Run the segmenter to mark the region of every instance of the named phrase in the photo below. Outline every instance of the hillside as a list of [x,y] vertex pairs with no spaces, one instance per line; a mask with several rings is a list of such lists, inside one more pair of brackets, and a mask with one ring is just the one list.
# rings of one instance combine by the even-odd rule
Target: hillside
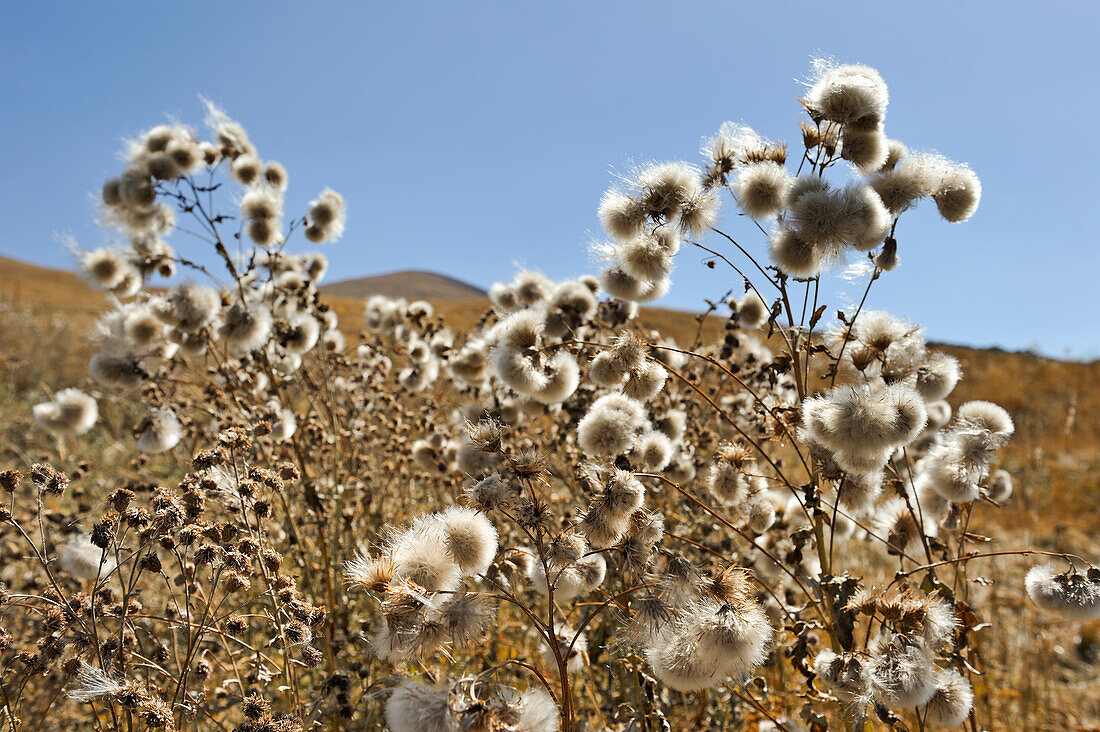
[[47,268],[0,256],[0,298],[7,304],[36,311],[48,310],[54,314],[89,316],[106,306],[107,300],[105,295],[89,286],[77,275],[71,271]]
[[423,271],[407,270],[384,274],[341,281],[321,286],[321,291],[328,296],[335,297],[363,299],[374,294],[411,299],[467,300],[483,298],[486,292],[472,285],[443,275]]
[[[987,399],[1006,406],[1016,421],[1017,433],[1005,455],[1006,463],[1019,472],[1022,492],[1031,499],[1037,497],[1027,486],[1041,487],[1041,500],[1018,509],[1033,512],[1048,509],[1075,520],[1070,506],[1100,509],[1100,483],[1093,468],[1100,462],[1100,360],[1086,363],[1061,361],[1024,353],[945,346],[941,348],[960,359],[965,375],[950,400],[956,405],[970,399]],[[0,257],[0,306],[28,311],[51,325],[36,336],[45,340],[47,332],[65,344],[66,363],[54,362],[53,369],[83,371],[92,347],[85,335],[97,314],[107,307],[107,298],[72,272],[47,268]],[[410,271],[351,280],[322,287],[326,300],[338,314],[343,330],[353,339],[361,328],[363,299],[372,292],[431,300],[440,316],[457,332],[474,327],[490,304],[479,289],[441,275]],[[642,308],[640,324],[689,345],[699,328],[697,314],[658,308]],[[16,392],[39,386],[37,377],[23,381],[12,359],[26,358],[27,340],[0,320],[0,377],[6,371]],[[704,325],[704,339],[712,342],[722,330],[722,320],[712,317]]]

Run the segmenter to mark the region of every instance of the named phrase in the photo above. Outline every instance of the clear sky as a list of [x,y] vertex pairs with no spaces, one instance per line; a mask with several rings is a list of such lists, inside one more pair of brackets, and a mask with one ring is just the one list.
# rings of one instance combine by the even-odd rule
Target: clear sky
[[[60,238],[71,234],[85,247],[101,246],[105,236],[93,226],[95,194],[103,179],[118,172],[121,140],[170,117],[201,127],[200,94],[214,100],[245,125],[264,158],[281,160],[290,170],[289,211],[298,211],[325,185],[343,192],[349,204],[348,229],[342,241],[328,247],[331,280],[409,268],[434,270],[487,287],[522,264],[558,279],[594,270],[588,244],[600,234],[595,206],[614,175],[638,161],[677,159],[699,162],[699,143],[725,120],[741,121],[798,149],[799,83],[818,54],[877,67],[891,88],[887,135],[971,164],[983,181],[982,207],[967,224],[945,224],[928,203],[903,217],[898,233],[902,266],[875,285],[869,303],[925,324],[929,339],[1083,357],[1100,357],[1100,255],[1092,216],[1100,209],[1090,146],[1097,140],[1100,4],[1089,2],[874,2],[798,3],[560,1],[548,2],[10,2],[0,8],[0,254],[53,266],[74,266]],[[666,306],[696,309],[735,283],[728,270],[704,268],[695,250],[680,253]],[[763,239],[728,210],[723,221],[755,251],[763,252]],[[839,280],[830,303],[858,297],[862,283]],[[187,257],[198,253],[178,234],[171,242]]]

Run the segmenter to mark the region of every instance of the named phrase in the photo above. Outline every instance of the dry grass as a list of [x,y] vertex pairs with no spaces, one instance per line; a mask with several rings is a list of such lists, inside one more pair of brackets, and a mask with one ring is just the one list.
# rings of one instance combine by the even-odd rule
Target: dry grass
[[[944,348],[961,360],[966,376],[950,400],[956,404],[973,399],[988,399],[1003,404],[1013,415],[1019,431],[1000,461],[1016,476],[1017,493],[1005,512],[983,512],[972,531],[993,534],[996,528],[1010,528],[1013,544],[1054,550],[1097,553],[1096,518],[1100,503],[1100,363],[1061,362],[1032,355],[949,346]],[[1100,623],[1074,624],[1055,622],[1033,610],[1020,591],[1021,574],[1028,561],[1012,558],[983,565],[965,593],[991,610],[998,636],[976,641],[990,676],[976,684],[979,717],[1002,729],[1099,729],[1100,688],[1096,668],[1100,655]],[[46,444],[40,435],[26,432],[29,405],[39,401],[54,387],[83,382],[91,349],[85,336],[97,313],[106,306],[106,299],[85,286],[74,274],[1,259],[5,277],[0,278],[0,411],[4,418],[0,461],[23,464],[36,460]],[[698,326],[696,315],[646,308],[640,322],[681,342],[691,342]],[[485,311],[487,301],[432,299],[438,313],[457,330],[474,326]],[[327,298],[350,337],[362,319],[362,302],[345,298]],[[868,572],[888,580],[893,569],[868,555]],[[706,339],[714,341],[724,324],[712,317],[703,324]],[[103,455],[118,454],[118,445],[102,445]],[[77,492],[82,510],[91,510]],[[1003,549],[1007,544],[999,541],[990,546]]]

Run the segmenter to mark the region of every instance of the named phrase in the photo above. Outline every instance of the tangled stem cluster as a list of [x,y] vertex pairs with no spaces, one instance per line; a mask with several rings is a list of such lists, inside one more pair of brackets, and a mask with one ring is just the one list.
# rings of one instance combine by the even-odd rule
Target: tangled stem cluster
[[[374,296],[365,301],[364,331],[347,335],[318,289],[328,266],[323,253],[292,253],[296,233],[311,243],[332,242],[345,233],[345,199],[326,189],[294,217],[283,210],[288,171],[261,157],[242,126],[211,106],[208,142],[181,125],[156,126],[128,145],[124,171],[103,186],[103,220],[130,243],[81,253],[81,269],[114,303],[97,322],[90,386],[63,389],[33,408],[33,419],[57,441],[51,461],[4,470],[0,534],[5,570],[0,598],[0,722],[17,732],[35,715],[68,705],[95,729],[335,730],[386,727],[394,731],[731,728],[749,721],[785,730],[884,723],[951,728],[972,717],[974,675],[988,672],[970,642],[983,617],[964,581],[971,560],[1032,550],[975,551],[970,519],[1011,499],[1012,478],[994,465],[1015,428],[1008,412],[989,402],[949,403],[961,365],[925,342],[920,327],[864,306],[824,324],[818,284],[845,257],[867,257],[872,285],[899,265],[898,220],[928,198],[947,222],[965,222],[978,206],[981,187],[971,169],[885,137],[888,88],[878,72],[863,66],[821,66],[803,98],[802,153],[729,122],[704,147],[704,162],[644,165],[603,196],[598,215],[607,234],[602,271],[557,283],[532,270],[491,288],[491,309],[469,330],[448,324],[429,302]],[[668,292],[675,259],[684,245],[699,247],[730,266],[734,284],[718,306],[721,334],[662,334],[640,325],[639,306]],[[1082,620],[1100,615],[1100,574],[1077,557],[1054,555],[1065,567],[1037,566],[1026,578],[1027,593],[1042,607]],[[225,270],[220,277],[166,243],[170,235],[214,252]],[[88,441],[99,434],[124,445],[127,460],[99,466]],[[719,227],[724,203],[755,225],[755,245]]]

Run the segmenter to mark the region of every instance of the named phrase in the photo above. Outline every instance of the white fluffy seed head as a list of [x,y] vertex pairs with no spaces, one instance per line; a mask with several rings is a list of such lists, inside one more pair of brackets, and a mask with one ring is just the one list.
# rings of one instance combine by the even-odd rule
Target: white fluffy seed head
[[985,469],[984,455],[980,461],[968,460],[964,448],[957,433],[949,436],[944,442],[934,446],[921,463],[922,476],[927,480],[932,489],[944,499],[953,503],[967,503],[977,500],[980,496],[980,489],[978,483]]
[[136,387],[145,381],[149,376],[139,361],[131,356],[119,356],[103,351],[93,354],[89,362],[89,370],[94,380],[101,385],[106,387],[129,388]]
[[873,695],[876,700],[892,709],[909,709],[924,705],[931,699],[935,691],[936,670],[931,660],[920,645],[900,635],[886,631],[872,642],[870,675]]
[[616,265],[603,271],[600,276],[601,287],[609,296],[622,300],[636,302],[643,301],[655,288],[652,282],[640,279],[628,273],[620,266]]
[[654,426],[660,431],[667,435],[674,442],[682,439],[686,431],[687,423],[687,413],[679,409],[670,409],[658,418],[654,420]]
[[498,542],[496,529],[485,515],[479,511],[465,507],[453,506],[444,511],[439,517],[447,550],[454,563],[467,575],[479,575],[487,571],[496,554]]
[[278,411],[271,426],[272,428],[271,436],[274,441],[280,443],[284,443],[290,440],[295,433],[297,428],[297,422],[293,411],[286,409]]
[[270,247],[280,243],[282,238],[279,230],[279,226],[277,220],[271,219],[255,219],[248,221],[246,228],[246,233],[253,242],[259,246],[264,247]]
[[765,612],[753,598],[741,598],[726,604],[711,600],[693,602],[656,630],[646,645],[645,656],[655,676],[664,684],[678,691],[694,691],[712,686],[731,676],[739,682],[751,674],[766,658],[773,634]]
[[544,404],[557,404],[569,398],[576,390],[580,381],[580,368],[576,358],[566,350],[560,350],[551,357],[544,365],[544,372],[547,378],[545,386],[532,394],[535,400]]
[[611,546],[620,541],[630,527],[629,516],[622,516],[611,511],[606,503],[596,503],[584,511],[577,525],[579,530],[585,537],[591,546],[598,548]]
[[384,714],[387,728],[393,732],[456,732],[459,728],[459,720],[450,703],[450,689],[432,686],[421,682],[409,680],[403,683],[391,692],[384,706]]
[[498,282],[493,284],[490,288],[488,296],[498,313],[506,314],[511,312],[520,308],[520,302],[515,288],[510,284]]
[[598,553],[587,555],[578,559],[574,566],[581,585],[583,592],[592,592],[602,584],[606,577],[607,565],[603,555]]
[[708,688],[720,682],[723,677],[722,670],[719,664],[713,660],[698,653],[696,640],[683,630],[678,628],[671,622],[666,622],[660,628],[645,648],[645,657],[654,675],[663,684],[676,691],[687,692]]
[[535,360],[522,351],[509,348],[499,344],[492,349],[490,356],[490,362],[493,367],[495,375],[505,384],[519,394],[524,395],[532,395],[546,388],[549,382],[547,375],[540,370]]
[[[595,316],[598,306],[598,302],[592,287],[578,279],[560,283],[554,289],[550,299],[550,305],[560,312],[565,323],[574,328],[580,326]],[[599,286],[597,281],[595,285],[597,291]],[[595,277],[588,276],[592,281]]]
[[925,616],[923,622],[922,634],[927,647],[935,651],[949,646],[954,642],[956,633],[960,623],[954,609],[953,603],[937,595],[930,595],[924,603]]
[[119,286],[127,275],[134,271],[129,261],[121,252],[111,249],[101,248],[86,252],[81,256],[80,266],[85,275],[97,286],[106,290],[111,290]]
[[876,499],[881,495],[884,477],[881,470],[872,470],[865,472],[856,472],[848,474],[839,488],[838,498],[839,504],[855,516],[867,516],[873,513]]
[[987,431],[997,437],[1006,439],[1014,433],[1015,429],[1012,419],[1006,410],[998,405],[988,401],[976,400],[965,403],[958,408],[956,415],[957,421],[964,425]]
[[931,726],[949,728],[963,725],[971,713],[973,706],[973,690],[968,680],[954,669],[940,669],[936,675],[935,690],[925,708],[924,723]]
[[221,308],[221,299],[219,293],[214,289],[189,283],[184,283],[173,289],[164,305],[162,317],[184,333],[195,333],[213,322]]
[[511,314],[498,325],[495,330],[497,345],[508,349],[521,350],[532,349],[537,345],[544,328],[544,321],[540,312],[534,309],[526,309]]
[[899,162],[908,155],[908,147],[899,140],[887,139],[887,157],[882,167],[882,170],[890,170],[896,167]]
[[240,354],[249,353],[256,350],[265,344],[272,327],[272,316],[270,310],[264,304],[238,302],[226,309],[219,332],[219,337],[234,352]]
[[740,207],[749,216],[756,219],[766,219],[775,216],[781,209],[791,183],[790,178],[783,166],[771,161],[763,161],[744,166],[733,181],[733,189]]
[[703,236],[716,224],[721,206],[721,199],[716,191],[699,188],[692,193],[684,200],[680,214],[680,228],[685,231],[697,237]]
[[829,263],[823,255],[824,253],[795,230],[785,226],[780,226],[769,236],[769,254],[772,261],[782,272],[794,278],[808,280],[820,274]]
[[707,485],[712,495],[725,505],[733,507],[740,503],[747,493],[749,488],[749,481],[739,468],[733,464],[719,459],[711,467],[707,475]]
[[938,190],[942,174],[942,163],[932,155],[905,156],[895,167],[883,170],[872,178],[869,183],[879,195],[883,203],[892,217],[896,217],[915,204],[920,198],[929,196]]
[[927,429],[930,431],[936,431],[942,428],[948,424],[952,416],[952,407],[945,401],[935,401],[927,404],[928,422]]
[[808,188],[795,197],[792,196],[788,208],[788,224],[798,231],[802,238],[818,246],[840,243],[849,231],[849,202],[843,193],[825,188]]
[[615,355],[612,351],[602,351],[594,357],[589,366],[589,377],[597,385],[603,387],[618,387],[627,376],[629,369]]
[[54,435],[70,437],[85,434],[93,427],[98,418],[98,407],[95,399],[75,388],[68,388],[57,392],[51,401],[35,405],[32,409],[32,414],[37,424]]
[[649,431],[642,435],[635,446],[635,451],[641,464],[645,470],[653,472],[660,472],[670,463],[673,456],[673,445],[668,436],[658,431]]
[[811,112],[821,118],[859,129],[875,129],[883,122],[889,100],[888,89],[880,74],[875,69],[861,65],[842,65],[825,69],[807,93],[806,103]]
[[928,518],[922,523],[918,522],[922,514],[911,511],[903,498],[892,498],[878,508],[876,518],[879,535],[885,539],[886,547],[889,553],[913,556],[919,554],[923,546],[922,536],[936,536],[938,527]]
[[644,411],[640,403],[627,397],[618,395],[605,395],[594,402],[587,413],[578,424],[577,433],[577,441],[580,448],[585,452],[595,457],[610,457],[628,452],[632,447],[645,420]]
[[288,174],[285,167],[281,163],[274,161],[270,161],[264,166],[263,173],[263,177],[264,183],[279,192],[285,192],[288,185]]
[[331,189],[325,189],[318,197],[309,203],[307,214],[307,225],[305,229],[305,234],[308,240],[315,243],[323,243],[337,240],[342,236],[346,221],[346,205],[342,195]]
[[978,208],[981,196],[981,184],[977,176],[968,166],[956,165],[947,172],[942,179],[939,186],[932,196],[942,217],[949,222],[955,223],[968,221]]
[[867,695],[870,682],[864,661],[860,656],[852,654],[839,655],[830,649],[824,649],[816,656],[813,663],[813,670],[826,687],[842,701],[847,702]]
[[163,341],[166,334],[166,327],[162,320],[155,315],[151,308],[143,306],[129,308],[122,319],[122,334],[130,348],[135,352],[141,353],[150,350],[157,344]]
[[114,700],[132,689],[131,685],[123,679],[117,679],[109,675],[104,671],[81,660],[77,674],[66,696],[76,701],[85,703],[101,699]]
[[539,272],[528,270],[522,270],[515,275],[513,286],[520,304],[528,307],[547,300],[552,293],[554,285],[548,278]]
[[1038,607],[1074,620],[1085,621],[1100,618],[1100,578],[1091,571],[1087,574],[1077,572],[1071,569],[1059,574],[1051,564],[1034,566],[1025,576],[1025,587],[1030,598]]
[[240,207],[242,215],[247,219],[254,220],[270,220],[279,218],[282,214],[282,201],[276,190],[266,186],[258,186],[249,189],[247,193],[241,198]]
[[304,354],[311,350],[318,341],[320,333],[320,325],[317,319],[307,313],[295,313],[288,321],[284,336],[285,340],[285,346],[291,353]]
[[753,533],[758,535],[762,534],[772,527],[776,519],[776,509],[774,503],[765,497],[761,496],[751,501],[746,512],[747,514],[747,528]]
[[738,322],[743,326],[750,328],[758,328],[763,326],[769,318],[771,310],[761,297],[756,290],[749,290],[737,303]]
[[898,256],[896,240],[888,239],[881,250],[874,255],[873,264],[879,269],[887,272],[892,271],[897,268],[900,263],[900,257]]
[[937,402],[946,398],[953,390],[961,377],[961,369],[957,359],[947,354],[940,352],[932,352],[925,363],[917,371],[916,389],[927,402]]
[[718,662],[724,676],[732,676],[740,680],[752,673],[766,658],[774,632],[763,609],[754,598],[744,598],[727,604],[705,601],[692,606],[687,612],[699,638],[699,650],[701,654]]
[[612,515],[627,519],[644,505],[645,490],[644,486],[634,474],[626,470],[616,469],[611,472],[605,484],[604,495],[606,508]]
[[656,361],[646,361],[642,366],[630,372],[622,389],[623,393],[630,398],[643,402],[653,398],[662,390],[667,379],[667,370]]
[[[647,289],[637,302],[642,303],[652,302],[663,298],[668,292],[673,282],[668,278],[651,281]],[[636,309],[630,311],[629,317],[635,317],[637,312]]]
[[655,237],[643,235],[622,244],[616,249],[616,258],[621,268],[627,273],[639,281],[651,281],[665,278],[669,276],[672,270],[673,263],[671,253]]
[[96,546],[92,543],[89,535],[78,532],[70,535],[69,540],[58,550],[57,564],[66,573],[79,580],[90,580],[105,576],[114,569],[115,563],[111,553]]
[[699,187],[699,172],[689,164],[681,162],[668,162],[648,166],[639,173],[636,184],[640,194],[640,200],[647,214],[658,219],[671,220],[679,215],[685,202]]
[[923,399],[910,387],[900,382],[875,390],[862,386],[842,386],[804,401],[802,409],[804,429],[810,439],[832,450],[840,466],[853,472],[866,472],[884,464],[892,449],[906,445],[919,435],[927,420]]
[[230,169],[231,177],[240,184],[248,186],[256,182],[260,177],[262,169],[262,164],[259,158],[255,154],[245,153],[237,157],[232,163]]
[[994,472],[990,480],[987,489],[987,494],[990,499],[1000,504],[1004,503],[1011,497],[1013,490],[1013,483],[1011,475],[1008,471],[1002,469]]
[[762,144],[761,136],[748,126],[730,121],[726,121],[721,125],[717,135],[704,141],[701,152],[704,156],[709,156],[714,163],[732,167],[748,150],[759,148]]
[[447,592],[455,590],[461,581],[462,570],[456,563],[449,549],[443,524],[438,515],[419,517],[412,525],[396,538],[390,552],[395,569],[395,575],[401,578],[411,580],[429,592]]
[[880,170],[887,162],[890,152],[889,142],[883,133],[881,129],[862,130],[856,129],[846,129],[842,136],[841,157],[852,163],[861,174],[869,174]]
[[600,202],[598,213],[602,227],[606,233],[614,239],[620,241],[627,241],[635,237],[641,232],[646,220],[644,207],[639,201],[620,191],[614,190],[608,190],[603,196]]
[[859,251],[869,251],[882,244],[889,235],[892,220],[880,197],[870,186],[859,185],[846,187],[840,195],[845,218],[843,229],[843,239]]
[[557,706],[549,695],[542,689],[535,686],[522,693],[514,705],[519,715],[514,727],[515,732],[557,732],[560,728],[560,714]]
[[[346,347],[346,339],[342,332],[336,328],[328,328],[323,334],[321,338],[321,343],[325,352],[330,353],[342,353]],[[436,360],[435,365],[436,370],[438,373],[438,363]]]
[[452,353],[448,361],[448,366],[452,374],[460,380],[468,384],[475,384],[483,380],[488,366],[488,354],[482,341],[471,340],[456,353]]
[[168,408],[153,409],[136,428],[138,449],[146,453],[161,453],[170,450],[176,446],[182,437],[182,425],[174,411]]

